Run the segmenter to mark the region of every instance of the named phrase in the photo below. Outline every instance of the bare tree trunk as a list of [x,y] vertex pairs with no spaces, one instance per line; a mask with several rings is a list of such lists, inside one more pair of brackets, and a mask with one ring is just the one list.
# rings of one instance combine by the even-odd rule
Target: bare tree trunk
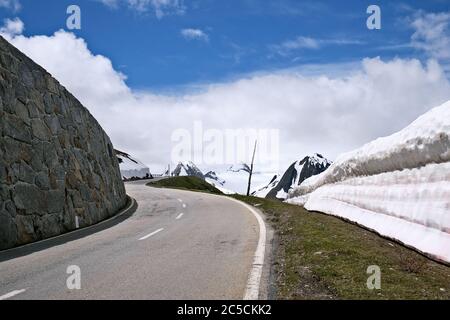
[[249,196],[250,195],[251,183],[252,176],[253,172],[254,160],[256,151],[257,143],[257,139],[255,142],[253,154],[251,163],[249,177],[247,191],[247,196]]

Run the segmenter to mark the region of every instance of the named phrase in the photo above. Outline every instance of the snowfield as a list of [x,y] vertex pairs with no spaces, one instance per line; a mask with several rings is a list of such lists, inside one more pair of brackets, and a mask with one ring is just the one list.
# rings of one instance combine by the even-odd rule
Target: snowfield
[[302,205],[309,210],[318,211],[337,216],[353,221],[386,236],[397,240],[422,252],[442,261],[450,262],[450,101],[421,116],[406,128],[390,136],[375,140],[354,151],[341,156],[323,173],[305,180],[300,186],[290,191],[287,202]]
[[280,174],[275,174],[272,178],[268,184],[267,183],[262,185],[258,186],[252,194],[252,196],[261,198],[265,198],[269,192],[273,189],[279,184],[280,180]]
[[[213,171],[208,172],[205,176],[205,180],[209,183],[213,185],[225,194],[239,194],[246,195],[250,169],[247,164],[240,163],[231,166],[225,170],[217,173]],[[252,177],[252,186],[251,190],[255,192],[254,186],[260,186],[257,188],[262,188],[263,184],[267,185],[267,181],[272,178],[274,174],[270,172],[262,172],[254,171]]]
[[[223,192],[227,194],[238,194],[245,195],[247,191],[248,182],[249,174],[244,171],[234,171],[229,170],[218,173],[218,177],[223,181],[223,183],[219,183],[210,179],[205,180],[217,188]],[[252,186],[258,186],[260,187],[265,183],[267,183],[274,174],[269,172],[270,173],[262,172],[254,172],[252,178]],[[252,192],[255,192],[255,188],[252,187]]]

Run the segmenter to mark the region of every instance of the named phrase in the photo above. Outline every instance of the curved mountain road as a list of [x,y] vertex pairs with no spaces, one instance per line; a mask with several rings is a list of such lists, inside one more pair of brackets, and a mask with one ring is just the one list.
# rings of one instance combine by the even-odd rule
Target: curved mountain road
[[[0,262],[0,299],[242,299],[247,291],[247,283],[251,284],[255,299],[255,286],[259,285],[259,275],[261,259],[261,245],[266,243],[260,232],[261,222],[245,205],[224,197],[195,192],[167,189],[149,188],[141,181],[126,184],[127,193],[138,201],[138,208],[132,216],[111,227],[75,240]],[[66,272],[69,266],[79,266],[81,289],[69,290],[66,283],[70,275]]]

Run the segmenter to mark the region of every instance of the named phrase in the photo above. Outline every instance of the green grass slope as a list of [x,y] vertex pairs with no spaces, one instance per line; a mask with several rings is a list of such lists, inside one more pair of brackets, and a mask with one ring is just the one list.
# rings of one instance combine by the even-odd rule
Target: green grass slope
[[166,188],[171,188],[187,190],[196,191],[206,192],[216,194],[222,194],[222,192],[204,180],[200,178],[191,176],[181,176],[179,177],[172,177],[165,179],[153,182],[148,183],[147,186]]

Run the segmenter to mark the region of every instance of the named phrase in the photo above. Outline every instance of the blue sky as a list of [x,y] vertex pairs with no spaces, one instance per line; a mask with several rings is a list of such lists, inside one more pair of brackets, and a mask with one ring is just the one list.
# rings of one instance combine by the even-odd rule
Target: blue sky
[[[74,1],[70,0],[21,0],[21,9],[17,11],[5,8],[0,9],[0,19],[19,17],[25,24],[25,36],[40,34],[50,35],[60,28],[65,29],[66,9],[70,4],[79,4],[82,14],[82,29],[73,31],[78,36],[85,39],[91,52],[110,57],[116,70],[126,73],[128,86],[137,89],[166,89],[190,84],[220,81],[247,73],[288,68],[306,64],[338,63],[357,60],[366,57],[413,57],[424,58],[422,52],[407,46],[391,47],[410,43],[411,30],[405,20],[414,10],[421,9],[427,12],[439,12],[449,10],[450,1],[441,0],[396,2],[392,1],[333,1],[257,0],[188,0],[178,3],[180,10],[169,7],[163,11],[164,16],[158,17],[150,4],[145,12],[122,2],[110,7],[99,0]],[[276,49],[282,44],[299,37],[311,38],[319,41],[319,48],[300,48],[280,54]],[[378,4],[382,11],[382,30],[368,30],[366,26],[366,8],[371,4]],[[180,32],[184,29],[197,29],[203,31],[207,38],[187,40]]]

